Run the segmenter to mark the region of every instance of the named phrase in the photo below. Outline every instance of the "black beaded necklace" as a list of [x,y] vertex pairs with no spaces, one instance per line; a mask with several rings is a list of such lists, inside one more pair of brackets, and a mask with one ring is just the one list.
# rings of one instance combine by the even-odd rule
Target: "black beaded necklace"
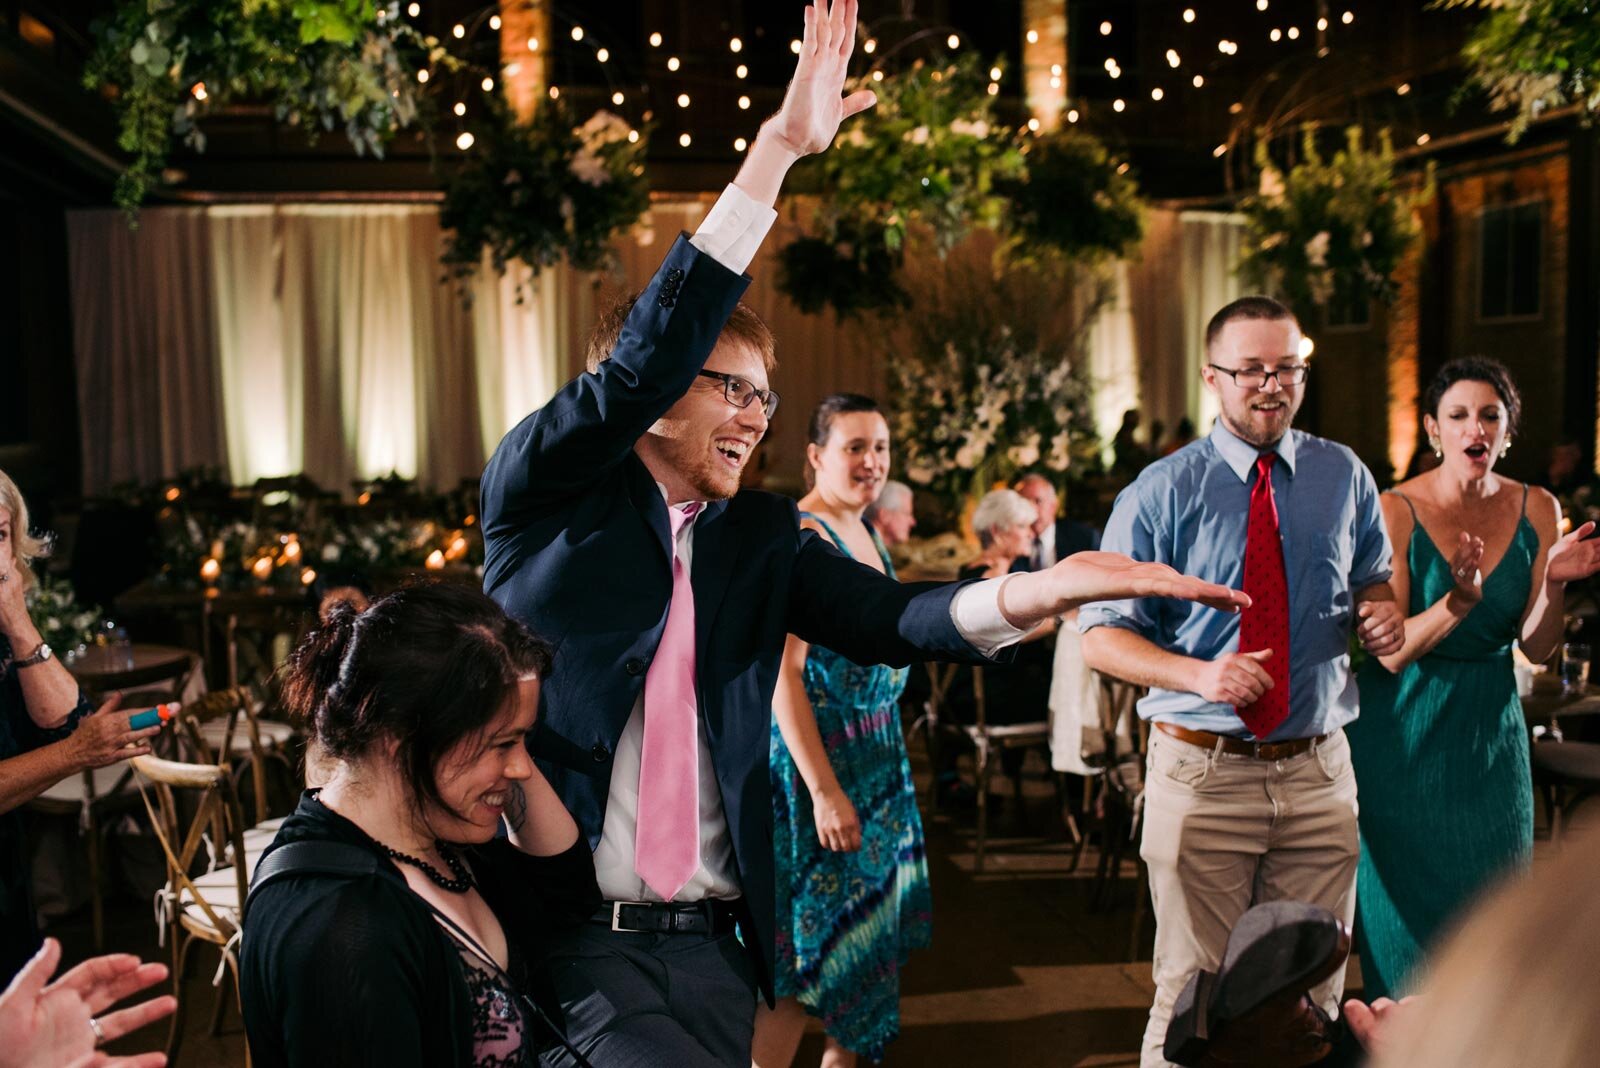
[[447,892],[461,894],[471,890],[475,885],[471,871],[454,850],[442,842],[437,844],[438,851],[449,867],[454,878],[448,878],[426,861],[401,852],[378,841],[388,856],[395,860],[418,868],[435,884]]

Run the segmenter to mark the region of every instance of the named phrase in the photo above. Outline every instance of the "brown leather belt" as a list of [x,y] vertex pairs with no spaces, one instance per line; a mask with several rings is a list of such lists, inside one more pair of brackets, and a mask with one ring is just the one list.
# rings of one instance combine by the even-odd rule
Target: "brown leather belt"
[[1206,731],[1192,730],[1167,722],[1158,722],[1154,725],[1161,731],[1179,740],[1208,750],[1215,749],[1220,741],[1222,752],[1267,761],[1283,760],[1303,754],[1327,738],[1326,734],[1314,737],[1264,743],[1247,741]]

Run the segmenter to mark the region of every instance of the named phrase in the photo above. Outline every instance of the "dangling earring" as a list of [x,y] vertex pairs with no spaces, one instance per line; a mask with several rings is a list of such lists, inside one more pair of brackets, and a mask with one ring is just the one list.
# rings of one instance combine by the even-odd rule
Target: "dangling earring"
[[1429,442],[1432,450],[1436,458],[1442,459],[1442,449],[1440,439],[1436,437],[1430,437]]
[[1510,439],[1508,438],[1503,445],[1499,455],[1503,459],[1508,455],[1511,443]]

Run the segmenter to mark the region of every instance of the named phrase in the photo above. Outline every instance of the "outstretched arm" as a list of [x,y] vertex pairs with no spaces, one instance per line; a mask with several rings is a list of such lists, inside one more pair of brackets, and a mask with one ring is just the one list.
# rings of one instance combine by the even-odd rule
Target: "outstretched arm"
[[1007,621],[1019,629],[1028,629],[1053,616],[1060,616],[1089,602],[1141,598],[1172,598],[1198,602],[1224,611],[1236,612],[1249,605],[1249,597],[1240,591],[1185,575],[1164,564],[1138,561],[1114,552],[1094,551],[1073,554],[1044,571],[1009,576],[1000,590],[1000,608]]

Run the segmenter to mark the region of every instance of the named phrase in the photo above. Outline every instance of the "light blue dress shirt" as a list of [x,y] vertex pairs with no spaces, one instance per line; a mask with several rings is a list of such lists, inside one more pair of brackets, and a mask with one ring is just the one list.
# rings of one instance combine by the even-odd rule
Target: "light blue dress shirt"
[[[1392,576],[1392,554],[1372,475],[1348,447],[1292,429],[1277,445],[1272,477],[1284,552],[1290,611],[1290,712],[1269,740],[1285,740],[1326,734],[1357,718],[1358,700],[1348,655],[1355,592]],[[1169,565],[1183,573],[1242,589],[1249,502],[1260,451],[1229,432],[1219,419],[1210,435],[1151,465],[1117,497],[1101,548]],[[1093,603],[1080,610],[1080,630],[1109,625],[1132,630],[1171,652],[1208,660],[1239,649],[1239,616],[1185,601],[1148,598]],[[1152,689],[1139,705],[1141,718],[1247,739],[1254,738],[1231,705],[1209,702],[1194,693]]]

